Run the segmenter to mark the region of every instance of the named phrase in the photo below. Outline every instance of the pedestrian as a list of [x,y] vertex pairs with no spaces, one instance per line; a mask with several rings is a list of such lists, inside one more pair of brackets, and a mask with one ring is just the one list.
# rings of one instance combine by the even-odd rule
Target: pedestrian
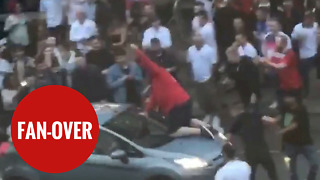
[[200,1],[197,1],[194,6],[194,14],[195,14],[193,19],[192,22],[192,27],[193,33],[194,33],[198,32],[201,28],[200,23],[200,16],[202,11],[205,11],[204,3]]
[[236,156],[236,151],[232,145],[228,143],[223,146],[222,151],[223,156],[225,160],[225,162],[223,166],[218,170],[215,176],[215,180],[230,180],[228,179],[237,180],[250,180],[251,169],[249,165],[245,162],[237,159]]
[[238,59],[240,61],[234,61],[231,63],[236,63],[237,65],[235,74],[233,75],[235,80],[235,87],[239,94],[241,101],[246,108],[249,104],[252,98],[256,98],[259,100],[261,97],[260,87],[259,72],[258,67],[254,64],[252,59],[251,58],[247,56],[243,56],[242,58]]
[[28,30],[27,19],[25,16],[25,15],[22,10],[22,4],[19,3],[19,2],[15,2],[17,3],[14,3],[12,10],[11,8],[11,13],[7,18],[5,22],[4,29],[4,31],[8,32],[8,36],[9,44],[23,46],[25,47],[29,45],[29,39]]
[[151,40],[151,45],[150,49],[146,50],[146,53],[151,60],[161,67],[165,68],[168,72],[170,72],[173,77],[177,79],[176,69],[177,61],[176,57],[173,51],[168,50],[163,48],[161,48],[161,43],[159,39],[155,38],[154,38],[152,39]]
[[[164,122],[168,128],[168,132],[171,137],[178,137],[194,135],[202,135],[206,137],[212,138],[211,134],[216,134],[216,131],[207,124],[206,124],[201,121],[192,118],[192,103],[189,95],[171,75],[165,69],[160,67],[154,63],[135,45],[130,45],[136,52],[138,57],[137,61],[140,66],[145,70],[150,80],[151,88],[151,94],[147,102],[145,110],[145,115],[148,116],[149,112],[154,111],[158,109],[163,116],[165,116]],[[164,92],[163,87],[166,87],[165,91]],[[208,132],[205,127],[211,131]]]
[[265,139],[264,134],[264,130],[263,117],[260,111],[257,103],[253,100],[250,105],[251,106],[246,108],[241,103],[231,108],[231,115],[236,118],[234,122],[233,122],[227,136],[230,141],[234,135],[239,135],[244,145],[245,153],[246,160],[252,169],[251,180],[255,180],[256,173],[258,165],[262,165],[268,173],[269,179],[274,180],[278,180],[276,169],[275,165],[269,152],[269,148]]
[[100,69],[97,67],[93,65],[87,64],[85,57],[76,57],[76,67],[72,74],[72,88],[76,90],[86,97],[90,102],[99,102],[106,99],[106,98],[110,96],[108,92],[106,89],[104,76],[101,73]]
[[[306,158],[310,165],[310,169],[308,175],[307,180],[316,180],[317,173],[319,168],[319,158],[317,154],[316,149],[313,143],[310,132],[310,124],[309,115],[305,106],[294,97],[290,96],[285,96],[284,101],[287,110],[288,110],[284,117],[284,128],[278,133],[282,134],[283,150],[286,156],[290,159],[289,163],[290,171],[290,176],[291,180],[298,180],[297,167],[297,159],[299,155],[303,155]],[[280,122],[281,118],[280,116],[276,118],[267,118],[269,123],[275,123]]]
[[143,88],[143,80],[142,71],[138,65],[134,62],[130,61],[127,59],[125,50],[119,49],[115,51],[116,59],[116,64],[112,65],[108,70],[106,75],[106,79],[108,86],[111,90],[113,95],[113,99],[115,103],[121,103],[123,104],[128,103],[133,104],[139,107],[142,101],[141,96]]
[[238,52],[239,56],[241,57],[245,56],[249,57],[256,63],[260,62],[259,61],[258,53],[256,49],[248,40],[248,38],[246,34],[237,34],[235,38],[237,42],[238,45],[239,43]]
[[206,12],[203,11],[199,13],[200,21],[200,27],[201,27],[198,33],[202,36],[204,43],[210,46],[214,51],[212,55],[214,56],[213,58],[217,60],[218,59],[217,50],[216,34],[215,27],[214,23],[211,21],[209,21],[208,16]]
[[86,55],[87,63],[89,64],[96,65],[102,71],[109,68],[111,66],[115,63],[115,58],[111,51],[102,44],[104,44],[102,40],[97,37],[95,37],[91,39],[89,43],[91,47],[91,49]]
[[279,84],[277,92],[277,97],[278,101],[277,101],[280,108],[283,108],[283,97],[290,95],[296,97],[300,102],[302,99],[302,80],[299,72],[298,65],[299,63],[297,54],[291,49],[286,49],[287,45],[287,37],[285,36],[278,36],[277,39],[277,52],[273,54],[271,59],[270,60],[266,60],[265,63],[275,69],[278,75]]
[[89,50],[86,43],[88,42],[86,41],[92,37],[97,35],[97,28],[95,22],[87,18],[86,13],[83,9],[78,9],[77,14],[77,20],[73,23],[72,23],[70,31],[70,41],[76,43],[76,47],[82,54],[86,54]]
[[16,81],[14,74],[10,73],[4,77],[2,88],[0,93],[1,97],[1,103],[3,107],[3,110],[0,115],[0,129],[6,130],[9,125],[10,125],[13,114],[17,106],[22,99],[29,93],[29,89],[30,83],[26,80],[24,85],[23,83],[23,86]]
[[311,70],[315,65],[316,55],[317,55],[318,43],[318,39],[317,35],[318,31],[318,25],[315,21],[315,17],[313,12],[309,11],[308,10],[305,14],[303,22],[298,24],[295,26],[291,36],[294,40],[298,42],[300,58],[299,66],[301,75],[303,80],[303,92],[305,97],[309,96],[310,86],[310,79],[309,75]]
[[283,3],[282,7],[278,7],[278,11],[276,15],[280,19],[283,31],[286,34],[291,35],[292,32],[295,26],[301,22],[302,22],[303,18],[303,14],[296,8],[295,8],[292,0],[285,0]]
[[235,18],[233,22],[233,27],[237,36],[237,34],[242,34],[246,35],[247,39],[252,43],[256,43],[253,41],[255,40],[254,37],[253,31],[249,29],[247,25],[245,23],[243,19],[244,18]]
[[71,50],[69,44],[65,43],[62,43],[54,50],[54,54],[59,64],[59,74],[61,78],[61,83],[66,86],[71,87],[71,74],[73,71],[75,67],[75,61],[76,55],[75,51]]
[[20,83],[26,79],[26,78],[34,75],[35,71],[35,60],[25,54],[25,48],[22,46],[16,46],[14,47],[13,48],[13,73],[15,74],[16,78],[16,80]]
[[278,19],[273,17],[267,20],[267,25],[270,32],[266,34],[262,42],[262,48],[261,46],[263,56],[269,58],[270,58],[272,54],[276,51],[276,36],[284,36],[286,37],[288,42],[287,45],[286,49],[291,49],[292,46],[290,37],[281,31],[281,25]]
[[240,12],[233,6],[231,1],[221,1],[217,6],[214,21],[215,21],[216,29],[216,33],[217,43],[219,46],[218,51],[219,49],[219,56],[220,60],[226,62],[227,58],[225,53],[228,47],[230,47],[234,41],[235,33],[233,28],[232,28],[234,19],[240,17]]
[[158,38],[159,39],[161,43],[161,47],[166,49],[171,47],[172,46],[172,42],[170,30],[167,28],[163,26],[161,26],[161,20],[156,17],[155,16],[152,20],[152,26],[145,31],[143,35],[143,38],[142,45],[144,49],[147,49],[151,47],[151,39],[156,38]]
[[256,11],[256,16],[257,20],[255,30],[253,33],[255,37],[255,41],[257,45],[257,51],[258,49],[260,56],[261,54],[261,47],[263,40],[265,36],[268,32],[267,19],[270,13],[268,8],[258,8]]
[[66,5],[63,0],[41,0],[40,3],[40,11],[44,13],[45,13],[47,29],[50,37],[55,37],[58,43],[60,43],[65,37],[66,30],[63,23],[64,23],[65,17],[64,10],[66,9]]
[[210,123],[214,124],[215,129],[223,133],[223,128],[221,127],[221,123],[219,117],[215,118],[218,113],[218,106],[219,102],[217,93],[217,89],[213,83],[214,74],[216,67],[217,60],[215,55],[216,51],[208,45],[204,43],[204,40],[200,34],[197,34],[193,37],[194,45],[189,48],[188,51],[187,61],[190,63],[193,79],[195,83],[197,98],[200,107],[205,113],[205,122],[210,124]]

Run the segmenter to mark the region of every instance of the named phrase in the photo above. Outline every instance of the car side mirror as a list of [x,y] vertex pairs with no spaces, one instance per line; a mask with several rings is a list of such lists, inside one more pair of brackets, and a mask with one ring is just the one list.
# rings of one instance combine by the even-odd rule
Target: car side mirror
[[126,152],[122,150],[117,150],[113,152],[112,152],[110,156],[112,158],[110,159],[116,160],[120,160],[122,163],[127,164],[129,163],[129,159]]

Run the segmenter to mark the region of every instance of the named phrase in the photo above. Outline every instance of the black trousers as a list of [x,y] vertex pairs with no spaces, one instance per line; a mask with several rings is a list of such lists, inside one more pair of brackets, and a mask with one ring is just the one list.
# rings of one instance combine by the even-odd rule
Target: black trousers
[[251,167],[252,169],[251,180],[255,180],[255,176],[258,165],[262,165],[262,166],[267,172],[270,179],[271,180],[278,180],[278,177],[276,171],[275,165],[272,158],[270,154],[267,150],[267,147],[266,150],[260,152],[254,151],[252,153],[246,152],[246,158],[248,163]]

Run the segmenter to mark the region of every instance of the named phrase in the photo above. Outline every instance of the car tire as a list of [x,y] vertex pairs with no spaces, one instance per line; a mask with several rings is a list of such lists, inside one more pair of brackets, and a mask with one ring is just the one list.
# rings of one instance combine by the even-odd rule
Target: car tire
[[161,176],[155,176],[148,179],[149,180],[173,180],[173,179],[167,176],[163,176],[159,175]]

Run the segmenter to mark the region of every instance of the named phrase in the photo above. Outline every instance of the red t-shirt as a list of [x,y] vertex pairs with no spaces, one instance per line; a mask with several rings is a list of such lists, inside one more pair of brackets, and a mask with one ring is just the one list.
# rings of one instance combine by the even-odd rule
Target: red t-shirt
[[151,80],[151,89],[150,102],[146,106],[146,111],[154,110],[152,109],[159,108],[164,115],[168,115],[171,110],[175,107],[182,104],[187,102],[190,98],[189,94],[184,90],[176,80],[172,77],[170,73],[165,70],[164,68],[160,67],[153,62],[141,51],[137,49],[137,57],[139,57],[138,62],[140,66],[145,69],[149,76]]
[[302,86],[302,82],[298,69],[298,58],[296,54],[293,50],[289,50],[284,56],[285,57],[277,57],[273,56],[271,60],[272,63],[278,64],[282,63],[286,65],[286,67],[282,69],[278,69],[278,74],[280,86],[280,89],[285,90],[293,90],[300,89]]

